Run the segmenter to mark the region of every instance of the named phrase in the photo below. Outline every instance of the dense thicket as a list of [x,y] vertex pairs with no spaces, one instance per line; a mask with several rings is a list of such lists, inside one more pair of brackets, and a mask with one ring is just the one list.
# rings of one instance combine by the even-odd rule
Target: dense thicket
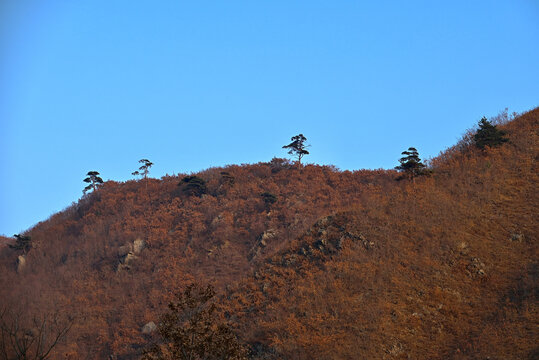
[[[329,166],[306,165],[298,168],[282,158],[265,163],[211,169],[192,175],[180,175],[142,181],[106,182],[76,203],[25,233],[32,238],[33,249],[25,256],[25,265],[16,267],[17,251],[4,247],[0,253],[0,299],[6,308],[26,299],[29,314],[61,310],[77,316],[75,322],[53,358],[102,359],[112,355],[119,360],[136,358],[152,337],[140,331],[144,324],[157,320],[177,292],[191,282],[213,284],[221,296],[221,316],[229,320],[244,343],[250,345],[252,358],[328,359],[391,358],[534,358],[539,352],[536,346],[538,312],[537,199],[539,110],[535,110],[499,127],[511,141],[500,146],[479,150],[471,141],[463,141],[429,162],[430,177],[418,177],[415,182],[394,180],[400,176],[396,171],[340,171]],[[204,192],[185,190],[194,177],[205,187]]]

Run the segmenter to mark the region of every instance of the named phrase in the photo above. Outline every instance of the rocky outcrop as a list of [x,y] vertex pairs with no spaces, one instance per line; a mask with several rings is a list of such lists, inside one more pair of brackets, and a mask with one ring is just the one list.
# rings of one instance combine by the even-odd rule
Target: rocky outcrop
[[157,328],[156,324],[152,321],[150,322],[149,322],[142,327],[141,332],[146,335],[148,335],[155,331]]
[[144,248],[145,248],[146,244],[144,240],[140,238],[137,238],[133,243],[133,250],[134,254],[140,254]]
[[486,276],[485,268],[485,264],[478,258],[476,257],[472,257],[466,269],[469,276],[473,278]]
[[259,241],[259,245],[262,247],[266,247],[268,241],[276,237],[276,230],[272,229],[268,229],[261,235]]
[[510,240],[513,242],[523,242],[524,240],[524,235],[521,233],[512,233],[510,237]]
[[17,272],[20,273],[25,268],[26,264],[26,256],[24,255],[19,255],[17,259]]
[[138,238],[132,242],[134,243],[128,243],[118,248],[118,258],[120,263],[118,266],[118,271],[125,269],[129,269],[129,265],[135,260],[137,259],[139,254],[143,251],[146,246],[146,242],[140,238]]
[[251,260],[257,257],[263,250],[265,248],[268,246],[268,242],[277,237],[277,230],[273,229],[270,228],[258,236],[255,245],[252,247],[249,258]]

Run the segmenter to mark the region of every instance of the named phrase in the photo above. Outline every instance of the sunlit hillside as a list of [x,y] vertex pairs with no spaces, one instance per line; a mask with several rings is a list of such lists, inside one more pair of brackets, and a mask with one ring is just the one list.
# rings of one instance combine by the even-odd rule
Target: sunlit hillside
[[[63,320],[73,324],[51,353],[51,359],[137,359],[156,334],[141,331],[146,323],[157,322],[174,294],[190,283],[213,284],[217,291],[220,315],[235,331],[240,341],[249,347],[251,359],[532,359],[539,357],[538,274],[538,210],[539,108],[497,126],[505,131],[509,141],[499,146],[479,149],[470,132],[457,144],[429,161],[426,174],[409,180],[396,170],[342,171],[331,166],[299,165],[283,158],[251,165],[234,165],[191,174],[119,182],[109,181],[61,212],[24,233],[31,238],[31,248],[24,251],[0,245],[0,307],[28,316],[60,313]],[[202,182],[190,186],[186,176],[197,176]]]

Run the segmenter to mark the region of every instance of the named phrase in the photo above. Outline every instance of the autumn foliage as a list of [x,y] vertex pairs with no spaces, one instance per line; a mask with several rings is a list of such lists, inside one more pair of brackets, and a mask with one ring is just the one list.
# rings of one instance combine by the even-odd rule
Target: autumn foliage
[[7,309],[21,299],[29,299],[27,313],[37,314],[61,309],[77,318],[66,337],[58,345],[51,359],[138,359],[154,337],[140,331],[148,321],[158,322],[176,295],[192,283],[213,285],[217,292],[216,317],[226,322],[247,348],[251,359],[529,359],[539,357],[538,337],[538,203],[539,109],[499,125],[509,140],[501,146],[480,149],[472,143],[473,134],[467,134],[463,140],[427,163],[430,176],[417,177],[414,181],[395,181],[401,175],[393,170],[340,171],[334,167],[305,164],[301,168],[282,158],[258,164],[212,168],[199,173],[123,182],[107,181],[79,201],[23,234],[32,238],[32,248],[26,255],[24,268],[15,264],[21,253],[6,246],[0,247],[0,301]]

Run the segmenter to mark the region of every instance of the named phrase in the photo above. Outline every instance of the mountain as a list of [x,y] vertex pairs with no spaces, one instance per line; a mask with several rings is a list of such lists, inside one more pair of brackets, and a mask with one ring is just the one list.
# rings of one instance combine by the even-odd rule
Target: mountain
[[410,182],[394,170],[342,171],[330,166],[307,165],[299,167],[281,158],[265,163],[209,169],[200,173],[120,182],[109,181],[61,212],[24,233],[32,238],[32,249],[21,259],[22,253],[4,246],[0,250],[0,296],[3,308],[20,310],[26,314],[62,313],[75,318],[67,336],[56,348],[51,358],[94,359],[135,359],[152,336],[140,331],[145,324],[159,319],[173,295],[190,283],[213,284],[218,291],[221,316],[227,319],[243,343],[249,344],[252,359],[416,359],[532,359],[538,357],[538,251],[537,242],[539,130],[539,108],[499,125],[510,141],[496,147],[480,149],[474,146],[472,132],[467,133],[459,143],[428,162],[429,176],[421,176]]

